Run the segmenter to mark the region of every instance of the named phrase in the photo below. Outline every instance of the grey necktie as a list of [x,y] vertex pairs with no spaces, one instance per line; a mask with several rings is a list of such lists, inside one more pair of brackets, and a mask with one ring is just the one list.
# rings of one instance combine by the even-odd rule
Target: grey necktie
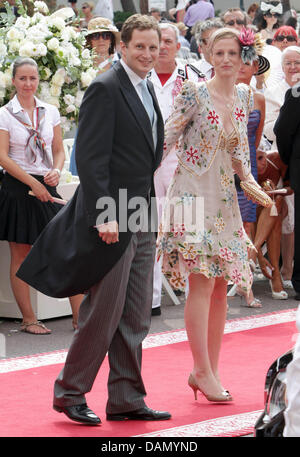
[[151,124],[152,125],[153,125],[154,117],[154,107],[152,97],[148,89],[146,80],[144,80],[140,82],[139,85],[141,89],[142,97],[144,105],[145,108],[148,114]]

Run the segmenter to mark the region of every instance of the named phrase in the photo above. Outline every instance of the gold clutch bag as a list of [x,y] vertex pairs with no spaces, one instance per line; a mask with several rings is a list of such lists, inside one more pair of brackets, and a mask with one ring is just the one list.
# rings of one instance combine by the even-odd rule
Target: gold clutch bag
[[262,206],[266,207],[270,207],[274,204],[273,203],[272,199],[261,189],[256,185],[250,182],[244,181],[240,181],[240,185],[246,196],[252,200],[254,202]]

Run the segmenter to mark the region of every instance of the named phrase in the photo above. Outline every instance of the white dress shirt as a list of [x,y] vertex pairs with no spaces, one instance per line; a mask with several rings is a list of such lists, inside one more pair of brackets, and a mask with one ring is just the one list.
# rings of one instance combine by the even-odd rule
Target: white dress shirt
[[[138,75],[125,63],[123,59],[121,59],[120,62],[128,76],[138,95],[142,103],[143,103],[142,93],[141,88],[139,85],[143,80],[143,78],[142,78]],[[152,137],[153,135],[154,148],[156,148],[157,140],[157,115],[155,109],[154,110],[154,120],[152,126]]]
[[205,76],[207,80],[210,80],[212,78],[212,74],[213,66],[208,62],[206,60],[203,56],[201,59],[193,63],[194,66],[202,72]]
[[[11,115],[7,109],[4,106],[0,108],[0,129],[9,132],[9,149],[8,156],[22,168],[26,172],[30,174],[43,175],[50,170],[42,160],[42,156],[38,154],[35,163],[29,163],[25,156],[25,149],[29,136],[28,129],[18,121],[15,117]],[[33,116],[34,122],[36,122],[36,108],[43,107],[45,108],[45,118],[41,125],[40,134],[45,142],[47,155],[51,162],[53,162],[52,149],[52,143],[54,134],[53,129],[56,126],[60,124],[60,115],[58,109],[53,105],[44,102],[35,97],[36,107]],[[19,102],[17,95],[16,94],[12,100],[13,112],[16,113],[23,109]],[[28,123],[32,124],[30,119],[28,113],[24,111],[27,118]]]

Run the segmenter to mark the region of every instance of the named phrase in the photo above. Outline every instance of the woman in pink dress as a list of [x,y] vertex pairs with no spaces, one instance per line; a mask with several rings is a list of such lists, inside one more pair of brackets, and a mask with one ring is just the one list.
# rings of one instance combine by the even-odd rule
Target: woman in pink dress
[[227,283],[230,279],[247,293],[251,290],[252,274],[248,260],[248,249],[253,246],[243,227],[234,181],[234,172],[238,174],[241,180],[249,182],[260,189],[251,173],[247,127],[248,116],[253,106],[253,95],[249,86],[235,83],[242,60],[243,44],[240,40],[238,32],[233,29],[222,28],[216,31],[211,37],[210,52],[216,75],[208,82],[194,83],[188,80],[175,101],[174,111],[166,123],[165,156],[176,143],[178,150],[178,165],[169,189],[158,243],[159,254],[163,256],[163,271],[173,287],[184,288],[185,280],[189,279],[189,292],[185,308],[185,323],[194,363],[188,382],[197,397],[198,389],[210,401],[232,401],[232,396],[221,384],[218,368],[221,343],[225,325],[227,306]]

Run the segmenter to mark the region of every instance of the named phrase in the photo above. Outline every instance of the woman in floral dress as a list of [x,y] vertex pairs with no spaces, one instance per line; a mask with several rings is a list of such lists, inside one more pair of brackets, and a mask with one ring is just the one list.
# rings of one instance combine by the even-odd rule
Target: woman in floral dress
[[251,174],[247,127],[248,116],[253,104],[253,97],[250,88],[243,84],[234,86],[241,63],[242,44],[237,31],[224,28],[216,31],[211,38],[211,58],[215,71],[215,76],[209,82],[195,83],[187,81],[175,102],[174,110],[166,124],[165,157],[173,145],[177,143],[179,163],[168,191],[158,244],[159,254],[163,256],[163,271],[174,288],[185,288],[185,279],[189,278],[189,293],[185,308],[185,323],[195,365],[189,379],[189,384],[196,396],[199,389],[210,401],[229,401],[233,398],[222,386],[218,371],[219,355],[226,317],[227,305],[227,283],[230,279],[247,293],[251,290],[252,276],[248,261],[248,249],[252,244],[245,232],[240,213],[234,181],[234,172],[238,174],[242,181],[246,180],[258,185]]

